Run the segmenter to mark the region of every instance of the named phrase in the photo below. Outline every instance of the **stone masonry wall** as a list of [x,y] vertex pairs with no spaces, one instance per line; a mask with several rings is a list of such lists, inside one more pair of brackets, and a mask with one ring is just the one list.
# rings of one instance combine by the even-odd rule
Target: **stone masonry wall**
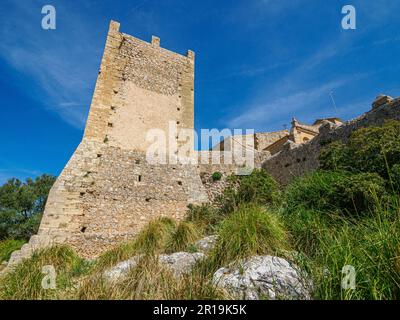
[[284,185],[288,184],[294,177],[300,176],[309,171],[317,169],[319,165],[318,157],[322,146],[329,142],[337,140],[341,140],[345,142],[350,136],[353,131],[363,127],[377,125],[381,125],[385,120],[392,119],[400,120],[400,97],[389,102],[374,108],[356,119],[346,122],[339,126],[332,124],[325,124],[320,127],[318,135],[309,142],[299,145],[289,142],[287,142],[282,151],[268,158],[263,162],[262,167],[266,170],[280,183]]
[[[33,250],[57,243],[68,244],[75,248],[80,255],[89,258],[93,258],[122,241],[132,238],[147,223],[154,218],[164,216],[180,219],[185,215],[188,204],[207,202],[208,198],[200,178],[198,168],[192,165],[172,164],[151,164],[147,162],[145,152],[149,144],[146,140],[146,132],[150,129],[161,129],[167,132],[170,120],[179,128],[193,128],[194,118],[193,94],[194,74],[194,53],[189,51],[186,57],[159,47],[159,39],[155,37],[148,43],[119,32],[119,23],[111,21],[110,27],[83,139],[66,166],[51,189],[39,231],[21,250],[13,253],[8,266],[18,263],[21,259],[29,256]],[[179,145],[178,137],[175,142]]]

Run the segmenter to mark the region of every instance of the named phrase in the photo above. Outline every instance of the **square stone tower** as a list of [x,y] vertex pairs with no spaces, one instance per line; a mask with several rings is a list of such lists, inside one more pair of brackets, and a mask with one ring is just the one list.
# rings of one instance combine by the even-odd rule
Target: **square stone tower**
[[100,142],[107,141],[108,145],[131,150],[146,151],[149,145],[146,141],[146,133],[151,129],[157,128],[163,130],[167,135],[170,122],[176,124],[178,130],[181,128],[194,129],[194,53],[189,50],[186,57],[160,47],[160,39],[153,36],[151,44],[119,32],[119,23],[112,21],[110,26],[103,58],[86,128],[84,138]]
[[[119,243],[132,238],[152,219],[163,216],[180,219],[186,214],[188,204],[206,202],[208,199],[196,166],[176,163],[159,164],[149,163],[146,157],[146,151],[150,144],[146,139],[147,132],[152,129],[163,130],[168,137],[169,126],[174,123],[178,130],[182,128],[193,129],[194,119],[194,53],[189,50],[186,57],[160,47],[160,40],[154,36],[150,44],[119,31],[119,23],[111,21],[103,56],[83,139],[75,152],[51,189],[39,231],[21,250],[13,253],[10,264],[16,263],[22,258],[27,256],[35,249],[57,243],[67,244],[75,248],[82,256],[91,258],[95,257]],[[174,136],[174,146],[180,146],[178,136]],[[175,148],[169,151],[175,153]]]

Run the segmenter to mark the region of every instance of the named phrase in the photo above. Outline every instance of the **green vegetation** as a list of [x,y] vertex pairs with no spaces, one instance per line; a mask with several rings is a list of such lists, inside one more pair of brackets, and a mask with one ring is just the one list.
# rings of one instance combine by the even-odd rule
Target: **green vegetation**
[[[32,258],[23,262],[0,280],[0,298],[5,299],[224,299],[231,298],[211,284],[212,275],[219,268],[256,254],[276,255],[295,262],[312,277],[314,284],[313,297],[317,299],[400,299],[400,171],[399,122],[390,121],[381,127],[373,127],[356,131],[346,144],[334,142],[325,146],[321,154],[321,169],[298,178],[283,189],[264,171],[256,170],[249,176],[232,177],[232,185],[213,205],[191,206],[186,219],[178,223],[165,217],[149,222],[135,238],[107,252],[91,263],[83,261],[69,248],[57,247],[36,253]],[[166,267],[158,263],[157,254],[184,251],[194,252],[197,239],[210,234],[219,236],[216,245],[204,260],[199,261],[190,273],[178,278]],[[109,284],[101,277],[104,270],[122,261],[139,255],[140,259],[124,281]],[[57,271],[57,288],[53,290],[43,290],[40,285],[43,278],[41,268],[45,265],[54,265]],[[351,265],[356,270],[355,289],[342,289],[343,267]],[[6,260],[13,248],[20,246],[21,242],[8,240],[0,244],[0,258]]]
[[19,250],[24,243],[24,241],[23,240],[19,240],[10,239],[6,240],[0,241],[0,263],[4,261],[8,261],[9,258],[12,252],[16,250]]
[[[54,247],[34,253],[31,259],[26,260],[16,266],[15,270],[6,274],[0,281],[0,299],[53,299],[57,298],[61,299],[77,284],[73,281],[90,269],[90,264],[76,255],[71,249],[64,246],[59,247]],[[56,289],[44,289],[42,286],[42,281],[45,275],[41,272],[44,266],[53,266],[57,273],[56,282]]]
[[55,181],[55,177],[47,175],[43,175],[33,180],[28,178],[25,183],[17,179],[9,179],[4,185],[0,187],[0,240],[8,239],[29,240],[30,236],[37,232],[49,191]]
[[295,180],[285,191],[285,199],[288,212],[294,212],[302,208],[313,210],[341,213],[351,215],[366,214],[372,212],[379,202],[387,198],[387,194],[385,188],[385,180],[375,173],[361,173],[355,174],[343,171],[316,171]]
[[356,131],[352,134],[347,144],[336,142],[332,143],[322,150],[320,160],[322,169],[331,170],[343,170],[353,172],[370,172],[377,173],[385,179],[389,179],[390,173],[394,166],[399,164],[400,160],[400,121],[391,120],[386,122],[383,126],[363,128]]
[[218,172],[214,172],[212,175],[212,179],[213,181],[217,181],[221,180],[222,176],[222,173]]
[[[232,178],[234,186],[227,188],[222,196],[217,200],[221,213],[228,214],[236,210],[242,203],[254,203],[262,205],[269,205],[278,204],[280,200],[280,191],[277,183],[268,173],[263,170],[258,169],[254,169],[250,175],[239,177],[234,177]],[[236,187],[234,183],[240,181],[240,183],[236,183]]]
[[277,214],[270,212],[263,206],[256,204],[246,204],[239,207],[240,208],[220,223],[218,233],[219,237],[215,248],[211,255],[212,258],[218,261],[218,266],[226,265],[231,262],[254,255],[270,254],[271,255],[278,255],[290,248],[288,240],[288,235],[280,218]]

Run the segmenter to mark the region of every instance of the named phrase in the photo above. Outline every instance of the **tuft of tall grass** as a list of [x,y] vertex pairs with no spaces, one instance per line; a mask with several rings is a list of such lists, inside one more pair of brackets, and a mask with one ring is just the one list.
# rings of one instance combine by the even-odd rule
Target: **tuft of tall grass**
[[253,255],[264,254],[277,255],[290,249],[290,244],[288,236],[283,223],[282,223],[278,214],[270,212],[267,208],[257,204],[246,204],[241,206],[233,213],[220,223],[218,234],[218,241],[207,262],[213,266],[218,267]]
[[82,300],[105,299],[135,299],[144,300],[149,299],[166,300],[189,299],[223,299],[224,297],[221,291],[214,287],[210,279],[202,277],[198,274],[194,272],[180,277],[174,276],[168,268],[158,263],[158,260],[151,256],[144,256],[139,260],[138,265],[131,270],[127,277],[123,281],[115,283],[107,283],[98,273],[85,280],[78,290],[75,297]]
[[175,230],[171,233],[169,238],[166,244],[165,252],[168,253],[183,251],[187,249],[189,245],[194,243],[199,237],[199,232],[194,224],[190,222],[185,221],[181,221],[177,226]]
[[[328,215],[322,212],[312,212],[304,210],[295,215],[284,215],[287,226],[292,235],[292,239],[296,239],[295,248],[306,257],[303,267],[313,276],[315,284],[315,299],[399,299],[400,293],[400,210],[391,206],[382,206],[376,208],[373,215],[358,220],[347,217]],[[345,266],[351,266],[355,268],[355,289],[347,289],[342,287],[342,281],[344,277],[342,271]]]
[[110,250],[103,254],[97,259],[96,268],[103,270],[121,261],[126,260],[137,254],[142,254],[153,255],[163,250],[176,228],[176,224],[172,219],[163,217],[154,220],[148,223],[140,232],[135,239],[122,244]]
[[[74,277],[78,277],[90,271],[90,264],[83,259],[79,258],[73,250],[65,246],[57,246],[34,252],[30,259],[23,260],[20,264],[16,265],[14,269],[8,272],[0,278],[0,299],[13,300],[20,300],[25,299],[29,300],[44,299],[53,299],[62,298],[62,294],[67,290],[72,288],[75,284]],[[56,289],[46,289],[42,287],[42,282],[46,275],[43,271],[44,266],[53,266],[56,273]]]

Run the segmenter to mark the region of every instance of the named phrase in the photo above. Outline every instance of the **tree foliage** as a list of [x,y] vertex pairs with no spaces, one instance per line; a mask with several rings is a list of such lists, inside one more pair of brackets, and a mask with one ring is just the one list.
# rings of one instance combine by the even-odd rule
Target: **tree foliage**
[[326,146],[322,151],[320,157],[321,168],[327,170],[344,170],[358,173],[363,172],[372,172],[377,173],[385,179],[389,179],[392,168],[396,165],[400,164],[400,121],[393,120],[385,122],[383,126],[363,128],[356,131],[352,134],[347,144],[339,142],[334,142]]
[[40,221],[50,189],[54,183],[56,178],[49,175],[42,175],[33,180],[30,178],[23,182],[15,178],[8,180],[4,185],[0,187],[0,240],[10,238],[27,240],[33,234],[37,232]]

